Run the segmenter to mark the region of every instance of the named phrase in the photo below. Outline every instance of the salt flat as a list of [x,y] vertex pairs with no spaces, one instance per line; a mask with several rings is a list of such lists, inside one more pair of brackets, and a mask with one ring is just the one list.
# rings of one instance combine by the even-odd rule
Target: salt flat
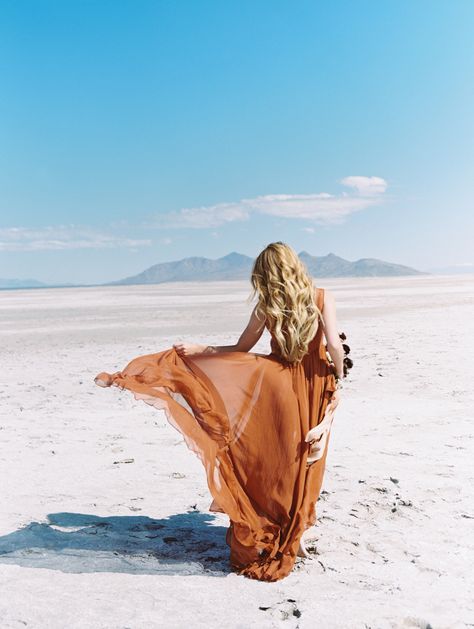
[[[211,500],[200,463],[159,411],[134,399],[130,392],[96,387],[92,379],[98,372],[122,370],[133,357],[163,350],[179,340],[225,344],[235,342],[251,311],[247,282],[180,283],[156,285],[0,291],[1,412],[0,417],[0,628],[82,628],[228,627],[375,628],[412,627],[453,628],[474,626],[474,593],[470,580],[474,558],[473,385],[474,275],[322,280],[316,284],[333,290],[338,308],[340,330],[346,331],[354,364],[333,424],[324,489],[318,504],[317,553],[312,561],[299,561],[292,574],[283,581],[268,584],[249,580],[229,572],[225,540],[226,516],[207,512]],[[252,351],[269,352],[267,334]]]

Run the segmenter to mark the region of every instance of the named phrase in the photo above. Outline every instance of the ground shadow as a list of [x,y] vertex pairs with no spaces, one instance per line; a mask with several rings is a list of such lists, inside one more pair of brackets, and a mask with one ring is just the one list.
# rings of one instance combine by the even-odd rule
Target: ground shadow
[[230,573],[229,550],[225,540],[226,528],[217,524],[213,514],[190,511],[161,519],[153,519],[146,516],[116,516],[102,517],[94,515],[64,512],[49,514],[46,522],[33,522],[18,530],[0,538],[0,564],[5,563],[28,567],[53,569],[73,573],[98,572],[121,572],[133,574],[172,574],[191,575],[207,573],[218,577]]

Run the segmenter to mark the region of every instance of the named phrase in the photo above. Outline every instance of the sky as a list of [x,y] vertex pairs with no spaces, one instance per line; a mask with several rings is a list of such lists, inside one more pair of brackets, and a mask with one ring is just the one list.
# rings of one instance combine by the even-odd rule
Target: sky
[[0,7],[0,278],[34,279],[52,283],[99,283],[134,275],[156,263],[196,256],[217,258],[235,250],[253,257],[269,243],[278,239],[318,257],[332,252],[349,260],[372,257],[425,270],[446,267],[473,268],[474,82],[474,2],[470,0],[330,0],[241,0],[234,2],[207,0],[2,0]]

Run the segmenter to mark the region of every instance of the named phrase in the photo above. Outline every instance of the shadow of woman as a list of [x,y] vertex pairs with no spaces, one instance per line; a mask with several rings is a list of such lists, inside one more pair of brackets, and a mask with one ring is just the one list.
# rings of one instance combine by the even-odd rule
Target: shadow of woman
[[64,512],[49,514],[46,522],[33,522],[0,538],[0,562],[26,567],[45,568],[74,573],[97,572],[121,572],[133,574],[169,574],[192,575],[205,573],[214,576],[224,576],[231,571],[228,556],[228,547],[225,540],[226,527],[220,526],[213,515],[195,510],[161,519],[153,519],[146,516],[112,516],[104,517],[86,514]]

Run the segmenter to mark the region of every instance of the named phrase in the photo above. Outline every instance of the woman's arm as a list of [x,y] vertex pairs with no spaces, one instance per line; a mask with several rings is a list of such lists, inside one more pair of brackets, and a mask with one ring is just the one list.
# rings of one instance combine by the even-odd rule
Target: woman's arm
[[172,345],[180,356],[196,354],[203,354],[229,352],[247,352],[255,345],[262,335],[265,325],[265,320],[257,317],[255,306],[251,314],[248,324],[240,336],[236,344],[232,345],[217,346],[182,343]]
[[329,290],[325,289],[325,295],[323,311],[323,330],[327,344],[327,349],[331,357],[335,367],[337,378],[344,378],[343,364],[344,352],[341,340],[339,336],[336,312],[336,308],[334,296]]

